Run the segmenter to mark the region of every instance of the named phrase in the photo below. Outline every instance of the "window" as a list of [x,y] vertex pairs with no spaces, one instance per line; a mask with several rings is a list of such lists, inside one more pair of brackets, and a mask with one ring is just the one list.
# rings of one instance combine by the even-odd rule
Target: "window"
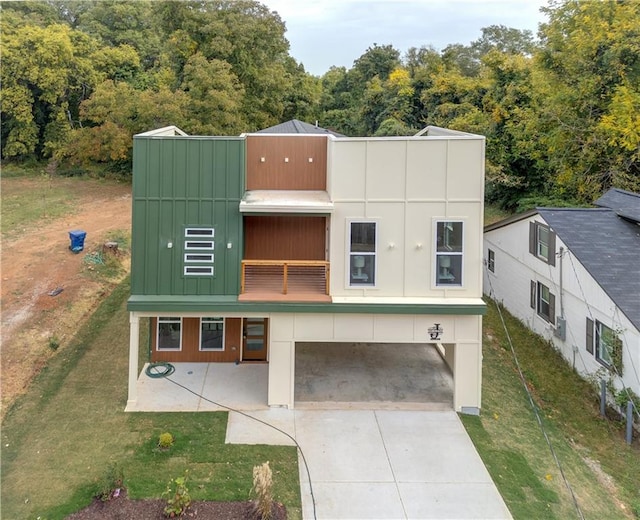
[[224,318],[218,317],[207,317],[205,318],[201,318],[200,335],[200,350],[213,351],[220,351],[224,350]]
[[615,367],[618,372],[622,374],[622,341],[617,335],[615,331],[596,319],[595,323],[587,317],[587,332],[586,337],[587,343],[586,347],[588,352],[594,355],[597,360],[606,367]]
[[537,258],[555,267],[555,233],[547,226],[539,222],[530,222],[529,241],[529,252]]
[[436,223],[436,286],[462,286],[463,259],[463,222],[455,221],[441,221]]
[[487,263],[489,271],[495,273],[495,254],[493,250],[489,249],[488,250],[488,258]]
[[159,317],[157,321],[157,337],[156,346],[157,350],[181,350],[181,331],[182,319],[179,317]]
[[215,228],[207,228],[187,227],[184,233],[184,244],[183,273],[186,276],[205,276],[209,277],[214,275],[214,253],[212,252],[215,248]]
[[375,286],[376,266],[376,222],[350,222],[349,277],[349,286]]
[[535,309],[537,314],[542,318],[552,324],[555,324],[555,296],[550,291],[548,287],[539,282],[531,281],[531,307]]

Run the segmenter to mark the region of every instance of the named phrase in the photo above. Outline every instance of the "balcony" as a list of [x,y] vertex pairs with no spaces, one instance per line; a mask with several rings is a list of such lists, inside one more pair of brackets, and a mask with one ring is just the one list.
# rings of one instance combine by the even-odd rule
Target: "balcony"
[[286,301],[309,302],[332,302],[329,293],[330,269],[328,261],[280,260],[242,260],[241,293],[238,301]]

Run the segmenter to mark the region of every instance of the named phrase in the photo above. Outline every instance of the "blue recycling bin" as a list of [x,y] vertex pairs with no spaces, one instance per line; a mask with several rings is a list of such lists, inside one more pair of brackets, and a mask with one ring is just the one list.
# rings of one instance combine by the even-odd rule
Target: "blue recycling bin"
[[81,252],[84,248],[84,241],[86,236],[86,232],[81,230],[74,230],[69,232],[70,242],[69,248],[73,253],[77,253]]

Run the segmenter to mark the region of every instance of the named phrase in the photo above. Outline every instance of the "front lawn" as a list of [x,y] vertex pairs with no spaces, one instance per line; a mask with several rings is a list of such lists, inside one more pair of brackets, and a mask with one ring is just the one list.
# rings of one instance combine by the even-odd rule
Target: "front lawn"
[[[294,447],[228,445],[224,443],[227,412],[169,413],[124,413],[127,390],[129,330],[126,303],[130,285],[125,281],[108,297],[70,345],[54,357],[33,383],[30,389],[5,416],[2,427],[2,519],[42,518],[51,520],[64,517],[88,504],[111,466],[120,466],[131,498],[160,498],[170,479],[182,476],[188,468],[191,497],[195,500],[248,500],[252,482],[252,467],[268,460],[273,471],[275,500],[285,504],[292,519],[301,517],[297,455]],[[175,438],[174,446],[165,452],[155,449],[161,432],[171,432]]]

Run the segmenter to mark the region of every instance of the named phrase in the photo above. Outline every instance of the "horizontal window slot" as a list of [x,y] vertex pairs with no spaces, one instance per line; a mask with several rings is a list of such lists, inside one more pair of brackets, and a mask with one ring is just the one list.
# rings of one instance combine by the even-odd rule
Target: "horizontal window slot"
[[211,276],[214,274],[214,270],[213,266],[184,266],[184,274],[192,276]]
[[214,241],[185,241],[185,250],[214,250]]
[[194,237],[213,238],[215,235],[215,230],[212,228],[187,228],[185,231],[185,237],[190,238]]
[[214,254],[188,253],[184,255],[184,263],[214,263]]

